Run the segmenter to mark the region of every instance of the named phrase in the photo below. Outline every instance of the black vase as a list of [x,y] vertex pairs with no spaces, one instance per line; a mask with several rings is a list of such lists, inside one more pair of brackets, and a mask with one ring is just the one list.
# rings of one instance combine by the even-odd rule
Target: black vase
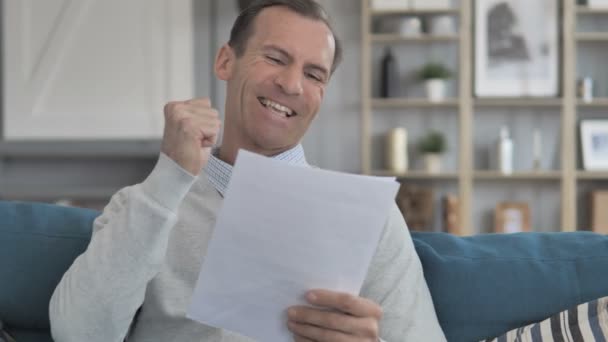
[[390,47],[386,47],[383,58],[381,63],[380,96],[383,98],[394,97],[398,97],[400,92],[399,88],[399,73],[396,59],[395,59]]

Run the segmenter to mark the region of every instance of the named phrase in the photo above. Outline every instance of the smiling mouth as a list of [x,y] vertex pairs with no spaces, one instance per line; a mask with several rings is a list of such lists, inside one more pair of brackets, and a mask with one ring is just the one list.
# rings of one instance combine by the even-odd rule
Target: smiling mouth
[[273,101],[263,97],[258,97],[258,101],[265,107],[270,109],[275,113],[279,114],[284,117],[289,118],[297,115],[297,113],[293,110],[285,106]]

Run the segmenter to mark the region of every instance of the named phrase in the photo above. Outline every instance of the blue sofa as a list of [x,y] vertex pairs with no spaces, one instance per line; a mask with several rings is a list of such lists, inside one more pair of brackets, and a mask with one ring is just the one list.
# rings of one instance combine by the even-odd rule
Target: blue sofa
[[[440,322],[449,341],[476,341],[501,334],[507,330],[541,320],[552,314],[589,300],[608,295],[608,237],[587,232],[570,233],[529,233],[506,235],[481,235],[463,238],[439,233],[414,233],[413,238],[424,267],[425,273],[434,301]],[[0,202],[0,320],[4,321],[6,330],[20,342],[41,342],[51,341],[49,330],[48,303],[54,288],[75,257],[85,250],[90,238],[92,221],[99,213],[95,211],[36,203]]]

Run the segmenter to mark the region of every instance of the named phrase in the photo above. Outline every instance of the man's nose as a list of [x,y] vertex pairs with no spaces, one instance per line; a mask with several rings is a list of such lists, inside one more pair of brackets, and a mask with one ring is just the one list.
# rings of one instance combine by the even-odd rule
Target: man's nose
[[303,93],[302,84],[302,73],[295,67],[291,67],[287,66],[278,75],[276,79],[277,85],[282,89],[285,94],[290,95],[299,95]]

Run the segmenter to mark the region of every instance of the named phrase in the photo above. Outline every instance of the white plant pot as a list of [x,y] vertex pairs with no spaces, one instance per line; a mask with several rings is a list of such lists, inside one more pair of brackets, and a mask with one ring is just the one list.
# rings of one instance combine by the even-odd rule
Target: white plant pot
[[441,79],[430,79],[425,81],[425,85],[427,97],[431,102],[442,102],[445,98],[445,90],[446,86],[445,84],[445,80]]
[[437,173],[441,172],[442,166],[442,158],[441,154],[435,153],[426,153],[428,154],[424,154],[424,160],[425,168],[426,172],[433,174],[437,174]]

